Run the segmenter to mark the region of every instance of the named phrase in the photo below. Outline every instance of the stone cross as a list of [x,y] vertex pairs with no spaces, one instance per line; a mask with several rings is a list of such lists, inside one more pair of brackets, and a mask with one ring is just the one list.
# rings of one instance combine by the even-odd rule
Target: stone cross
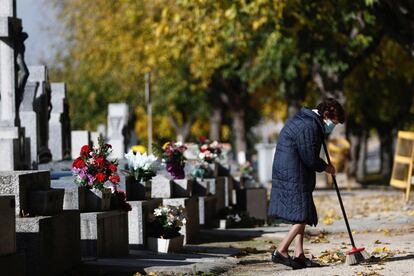
[[71,130],[70,129],[69,113],[67,100],[67,96],[65,83],[51,83],[51,102],[53,107],[51,113],[49,123],[49,139],[49,147],[51,151],[52,155],[52,159],[58,161],[63,160],[70,157]]
[[20,125],[17,112],[21,101],[23,97],[23,89],[28,76],[28,72],[23,60],[24,48],[22,44],[28,35],[22,32],[22,27],[21,20],[16,17],[16,0],[0,0],[0,97],[0,170],[12,170],[20,168],[27,168],[24,163],[27,159],[25,148],[24,130],[19,128]]
[[7,122],[9,126],[14,126],[16,114],[15,97],[16,80],[15,71],[16,63],[15,65],[14,39],[13,35],[17,33],[17,31],[21,26],[21,21],[14,16],[16,16],[15,1],[11,0],[0,0],[0,78],[0,86],[1,106],[0,121]]

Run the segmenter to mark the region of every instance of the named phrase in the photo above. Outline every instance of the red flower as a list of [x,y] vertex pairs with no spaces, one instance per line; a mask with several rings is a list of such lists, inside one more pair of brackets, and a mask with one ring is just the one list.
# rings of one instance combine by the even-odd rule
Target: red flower
[[109,164],[108,168],[111,172],[115,173],[117,170],[117,166],[113,164]]
[[81,168],[85,166],[85,163],[82,158],[78,157],[78,158],[74,160],[72,166],[73,168],[77,168],[77,169]]
[[95,161],[96,167],[103,167],[105,164],[105,158],[102,156],[98,156]]
[[84,147],[83,145],[80,151],[80,155],[83,156],[88,156],[90,152],[90,149],[88,145],[84,145]]
[[99,172],[96,174],[96,178],[99,182],[103,183],[101,182],[105,182],[106,176],[104,173]]
[[114,176],[110,176],[109,179],[112,183],[116,184],[120,182],[120,177],[117,175],[112,175]]

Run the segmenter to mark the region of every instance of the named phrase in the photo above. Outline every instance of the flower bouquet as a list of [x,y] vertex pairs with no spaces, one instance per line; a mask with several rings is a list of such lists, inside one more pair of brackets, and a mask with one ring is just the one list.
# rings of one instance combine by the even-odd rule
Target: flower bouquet
[[142,154],[139,152],[135,152],[131,149],[125,156],[128,166],[128,170],[123,170],[126,174],[134,177],[139,182],[143,181],[145,182],[151,180],[156,174],[158,167],[158,160],[153,154],[147,155],[146,152]]
[[141,153],[138,151],[130,150],[125,156],[128,166],[128,170],[123,171],[128,177],[126,182],[128,197],[129,200],[141,200],[150,198],[151,188],[150,184],[150,180],[155,176],[158,168],[158,160],[153,154],[147,155],[147,152]]
[[249,161],[248,161],[241,165],[240,166],[240,184],[241,188],[253,188],[255,185],[254,173],[254,169],[252,165]]
[[88,145],[82,146],[79,157],[74,160],[72,166],[72,172],[75,177],[75,182],[80,186],[84,186],[90,189],[104,190],[105,188],[104,184],[108,181],[115,185],[119,185],[120,178],[117,172],[117,160],[108,161],[108,157],[112,151],[112,146],[104,143],[103,138],[99,136],[98,141],[98,146],[91,149]]
[[200,145],[199,148],[200,151],[199,155],[199,159],[203,161],[211,164],[212,163],[220,158],[222,150],[222,146],[219,142],[215,141],[211,143],[208,142],[208,140],[204,140],[206,141]]
[[186,159],[184,156],[184,152],[188,148],[181,143],[177,142],[168,142],[162,147],[163,151],[162,156],[163,160],[166,164],[166,170],[169,172],[173,179],[185,179],[185,174],[184,170]]
[[105,186],[105,183],[110,182],[114,188],[119,184],[120,178],[117,172],[117,160],[109,161],[108,157],[112,151],[111,145],[105,144],[102,137],[99,137],[97,147],[91,148],[87,145],[82,146],[79,157],[74,160],[72,166],[72,173],[75,178],[74,180],[76,184],[86,189],[86,198],[85,207],[87,211],[95,211],[106,210],[110,208],[111,194],[111,190]]
[[154,210],[153,214],[150,218],[149,228],[149,232],[153,236],[148,238],[148,245],[149,249],[160,252],[166,253],[171,251],[175,251],[181,249],[183,244],[183,236],[179,232],[181,228],[186,222],[186,220],[183,215],[183,207],[167,206],[160,206]]

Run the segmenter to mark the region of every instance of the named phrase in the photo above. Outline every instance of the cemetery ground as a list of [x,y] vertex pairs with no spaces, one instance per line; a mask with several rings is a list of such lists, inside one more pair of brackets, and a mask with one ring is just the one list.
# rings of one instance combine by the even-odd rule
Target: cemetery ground
[[263,227],[240,229],[205,229],[200,232],[198,244],[187,245],[184,250],[179,253],[164,255],[158,255],[144,251],[135,251],[126,259],[104,259],[87,262],[80,268],[79,274],[94,272],[103,275],[243,275],[413,275],[412,268],[414,264],[414,204],[404,204],[401,192],[387,187],[373,187],[366,189],[354,189],[350,191],[343,191],[344,204],[348,214],[357,247],[365,247],[367,251],[375,256],[380,257],[380,262],[350,266],[344,263],[345,257],[344,253],[350,249],[349,239],[347,235],[335,192],[331,190],[315,190],[315,201],[318,210],[319,222],[317,227],[307,227],[305,241],[305,254],[324,265],[324,267],[293,270],[278,264],[273,264],[270,260],[270,254],[275,248],[288,230],[289,225],[279,224]]

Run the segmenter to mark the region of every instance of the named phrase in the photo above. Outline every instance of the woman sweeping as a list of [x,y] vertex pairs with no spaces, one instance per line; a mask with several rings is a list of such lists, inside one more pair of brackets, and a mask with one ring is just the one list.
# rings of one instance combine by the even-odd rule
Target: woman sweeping
[[[326,172],[330,174],[335,174],[335,168],[324,161],[320,156],[322,141],[327,134],[331,133],[336,124],[344,122],[345,114],[343,107],[335,99],[327,98],[314,109],[303,108],[292,118],[287,121],[279,136],[273,163],[271,196],[268,215],[293,225],[278,247],[272,254],[272,261],[289,266],[295,269],[300,269],[319,265],[304,256],[303,243],[304,233],[306,225],[316,226],[318,221],[317,214],[312,195],[315,187],[316,177],[315,172]],[[289,256],[288,249],[293,240],[295,240],[294,257]]]

